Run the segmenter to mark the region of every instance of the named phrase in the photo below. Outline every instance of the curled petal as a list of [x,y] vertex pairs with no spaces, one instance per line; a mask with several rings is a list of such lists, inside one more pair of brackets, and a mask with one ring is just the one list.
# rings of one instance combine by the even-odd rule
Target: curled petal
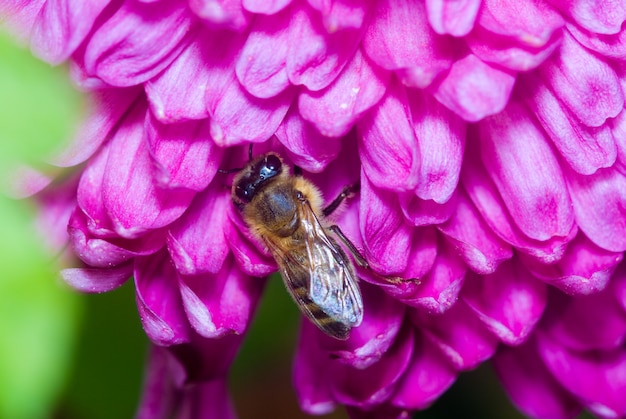
[[392,82],[389,87],[385,96],[377,107],[371,111],[371,116],[360,119],[358,127],[360,132],[359,155],[363,165],[363,169],[369,180],[376,186],[390,190],[401,191],[412,190],[418,182],[419,159],[419,151],[412,126],[410,124],[411,119],[408,107],[408,100],[405,89],[397,83]]
[[186,5],[174,0],[161,1],[158,7],[138,2],[126,2],[92,34],[85,51],[85,67],[88,73],[99,77],[107,83],[116,86],[129,86],[142,83],[159,73],[179,54],[189,41],[193,21]]
[[451,199],[442,204],[437,203],[433,200],[423,200],[411,193],[406,193],[399,196],[400,205],[405,218],[411,223],[416,226],[425,226],[441,224],[447,221],[452,215],[456,209],[456,194],[452,195]]
[[446,77],[438,85],[433,87],[433,94],[439,101],[462,118],[470,122],[476,122],[487,116],[496,114],[504,109],[509,99],[515,80],[514,75],[507,71],[498,69],[487,64],[472,54],[469,54],[454,63]]
[[486,224],[474,206],[469,200],[465,192],[461,191],[458,196],[456,210],[449,219],[438,227],[454,245],[459,251],[461,256],[468,266],[476,272],[483,274],[493,273],[501,262],[511,258],[513,254],[511,247],[496,235]]
[[219,338],[229,334],[243,335],[246,330],[260,294],[264,281],[257,278],[252,278],[242,273],[230,259],[218,273],[189,276],[181,276],[180,289],[184,307],[192,327],[202,336],[208,338]]
[[111,268],[68,268],[61,271],[62,278],[71,286],[81,292],[94,293],[101,293],[111,291],[123,285],[133,274],[133,268],[132,263],[128,263]]
[[242,6],[241,0],[188,0],[189,6],[194,13],[208,26],[215,29],[225,29],[243,32],[248,26],[251,16]]
[[195,383],[187,386],[183,389],[179,407],[175,417],[178,419],[193,419],[201,417],[209,418],[232,419],[236,419],[237,417],[228,389],[228,382],[226,378],[218,378],[213,380]]
[[603,61],[583,47],[566,32],[563,39],[559,54],[554,54],[548,63],[539,69],[539,73],[559,99],[583,124],[592,127],[598,127],[605,123],[606,119],[614,117],[624,108],[624,95],[621,89],[618,77],[608,62]]
[[260,14],[264,14],[271,15],[277,13],[291,3],[291,0],[242,0],[242,4],[245,9],[253,13]]
[[183,306],[178,288],[178,275],[165,252],[161,252],[147,257],[139,257],[135,259],[134,277],[135,281],[137,306],[144,329],[151,341],[160,346],[169,346],[189,341],[191,332],[190,327]]
[[410,409],[422,409],[427,407],[452,385],[458,374],[437,346],[416,331],[413,356],[402,378],[399,382],[391,401],[393,405]]
[[508,261],[500,265],[496,273],[480,277],[473,275],[468,275],[463,291],[463,300],[501,341],[511,345],[516,345],[525,341],[542,315],[547,302],[547,290],[546,285],[532,276],[519,262]]
[[574,24],[568,23],[566,26],[571,35],[581,44],[587,48],[598,53],[602,56],[608,57],[622,61],[626,60],[626,29],[621,30],[615,34],[610,35],[600,34],[595,32],[591,32]]
[[462,37],[468,34],[473,28],[482,0],[464,0],[460,1],[456,0],[446,0],[442,1],[438,0],[426,0],[426,6],[429,22],[434,31],[440,35],[449,34],[456,37]]
[[466,125],[464,121],[434,99],[430,94],[414,92],[409,94],[409,100],[415,135],[419,143],[421,163],[415,193],[420,198],[424,200],[432,200],[439,204],[447,202],[452,196],[457,186],[464,153]]
[[47,0],[0,0],[0,14],[3,20],[3,26],[15,34],[19,41],[26,43],[30,36],[37,19]]
[[615,234],[615,232],[623,231],[626,221],[626,176],[612,168],[598,170],[594,175],[584,176],[572,172],[568,174],[569,187],[577,223],[581,229],[589,239],[602,248],[614,252],[621,252],[626,250],[626,234]]
[[298,108],[302,117],[310,122],[325,136],[338,137],[345,135],[363,113],[375,105],[384,95],[389,78],[389,73],[385,72],[376,66],[371,65],[369,61],[358,49],[352,59],[333,83],[321,91],[314,92],[306,90],[299,96]]
[[361,27],[368,14],[369,3],[352,0],[335,0],[331,1],[319,0],[307,0],[308,4],[321,12],[323,18],[324,26],[330,34],[344,29],[357,29]]
[[219,167],[224,150],[216,146],[210,135],[210,125],[208,120],[192,121],[174,124],[163,124],[159,122],[148,113],[145,123],[145,131],[150,154],[154,160],[154,176],[159,186],[170,189],[185,188],[195,191],[204,190],[209,184]]
[[532,417],[541,417],[559,419],[570,419],[576,417],[581,409],[579,402],[557,382],[537,353],[535,346],[535,340],[531,338],[528,342],[517,347],[502,346],[493,359],[493,364],[502,384],[512,401],[519,410]]
[[595,293],[604,289],[611,279],[617,265],[623,260],[622,252],[610,252],[599,247],[592,242],[583,234],[578,234],[574,240],[569,244],[562,259],[556,263],[548,265],[539,263],[527,262],[526,266],[532,271],[534,275],[542,279],[547,283],[555,286],[570,295],[587,295]]
[[544,241],[554,236],[566,236],[574,226],[574,214],[571,207],[571,202],[565,186],[565,180],[559,164],[540,129],[523,106],[512,101],[504,112],[484,120],[480,126],[482,141],[481,148],[483,161],[499,190],[511,216],[519,227],[529,238]]
[[232,224],[232,228],[226,228],[225,232],[225,236],[231,250],[242,271],[249,275],[258,277],[269,275],[277,270],[276,262],[269,252],[268,248],[264,248],[252,234],[249,229],[244,223],[239,214],[235,214],[231,205],[228,212],[228,218]]
[[602,34],[613,34],[620,31],[622,24],[626,18],[626,6],[621,2],[605,2],[594,0],[550,0],[549,2],[559,9],[564,14],[574,20],[577,24],[590,31]]

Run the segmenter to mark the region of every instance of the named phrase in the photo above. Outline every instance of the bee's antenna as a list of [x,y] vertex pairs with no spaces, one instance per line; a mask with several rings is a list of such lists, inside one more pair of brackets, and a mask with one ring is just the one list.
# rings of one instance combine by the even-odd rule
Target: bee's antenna
[[250,161],[252,161],[253,151],[253,143],[250,143],[249,146],[248,154],[249,160]]
[[218,173],[224,174],[228,174],[241,171],[244,168],[234,168],[232,169],[218,169]]

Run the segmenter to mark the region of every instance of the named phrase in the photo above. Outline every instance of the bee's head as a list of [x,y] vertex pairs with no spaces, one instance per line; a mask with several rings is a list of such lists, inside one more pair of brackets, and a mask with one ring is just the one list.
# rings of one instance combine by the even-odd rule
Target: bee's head
[[250,202],[258,192],[262,189],[275,177],[283,173],[284,169],[282,160],[276,153],[267,153],[256,158],[249,162],[234,179],[233,184],[233,199],[237,205],[242,206]]

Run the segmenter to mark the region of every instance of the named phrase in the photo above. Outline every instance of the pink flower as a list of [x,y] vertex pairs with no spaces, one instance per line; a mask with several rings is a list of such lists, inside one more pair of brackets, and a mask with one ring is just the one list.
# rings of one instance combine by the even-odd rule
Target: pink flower
[[[0,9],[31,43],[32,51],[52,64],[70,60],[74,83],[93,94],[93,106],[72,147],[54,163],[74,168],[68,181],[45,188],[39,195],[46,225],[67,224],[67,237],[52,229],[56,239],[67,240],[84,265],[63,272],[66,281],[86,292],[107,292],[134,276],[140,318],[150,339],[180,363],[182,371],[158,375],[158,360],[149,371],[141,417],[158,417],[164,410],[150,407],[156,393],[180,391],[182,383],[198,385],[183,400],[223,398],[225,374],[252,317],[265,277],[278,268],[268,252],[258,245],[230,201],[227,178],[217,170],[243,165],[248,143],[255,143],[254,152],[277,151],[292,165],[299,165],[330,201],[345,185],[360,182],[361,190],[336,220],[378,273],[422,280],[394,285],[360,270],[365,312],[363,322],[346,342],[329,339],[305,321],[300,334],[293,376],[302,409],[310,413],[324,413],[343,403],[353,417],[406,417],[410,411],[427,407],[462,373],[493,357],[505,387],[522,412],[540,418],[570,418],[583,408],[603,417],[626,417],[624,367],[626,356],[626,298],[621,263],[626,244],[626,116],[624,109],[626,83],[625,6],[619,2],[561,1],[530,2],[462,1],[215,1],[1,1]],[[198,407],[232,413],[230,405]]]

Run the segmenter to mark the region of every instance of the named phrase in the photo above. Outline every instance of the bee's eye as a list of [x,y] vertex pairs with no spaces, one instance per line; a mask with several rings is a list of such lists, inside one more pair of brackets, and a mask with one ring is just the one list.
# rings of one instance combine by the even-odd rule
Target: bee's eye
[[254,187],[248,182],[241,182],[243,183],[237,185],[236,188],[235,192],[236,196],[244,202],[249,202],[251,199],[254,191]]
[[277,172],[280,168],[282,164],[280,160],[277,156],[273,155],[269,155],[266,159],[265,165],[269,170],[273,172]]

